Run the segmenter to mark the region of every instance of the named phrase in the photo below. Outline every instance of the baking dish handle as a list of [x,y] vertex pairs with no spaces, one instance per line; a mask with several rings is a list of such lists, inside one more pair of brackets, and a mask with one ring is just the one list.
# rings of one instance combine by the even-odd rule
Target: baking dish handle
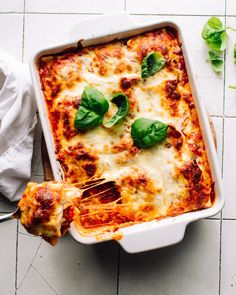
[[93,38],[96,33],[96,36],[103,35],[108,35],[124,29],[131,29],[135,24],[127,13],[123,12],[114,12],[116,13],[111,13],[97,16],[93,16],[82,20],[77,23],[71,28],[70,37],[76,40],[79,39],[88,39]]
[[186,227],[189,222],[185,221],[176,222],[177,220],[168,224],[166,224],[157,228],[155,227],[146,230],[141,232],[140,231],[134,232],[124,236],[119,242],[122,247],[126,251],[130,253],[136,253],[156,249],[175,244],[179,242],[183,239],[185,233]]

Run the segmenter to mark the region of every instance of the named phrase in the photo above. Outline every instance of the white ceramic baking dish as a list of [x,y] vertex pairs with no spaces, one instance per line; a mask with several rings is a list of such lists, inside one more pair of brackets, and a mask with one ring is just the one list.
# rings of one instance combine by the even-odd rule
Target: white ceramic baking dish
[[[82,40],[82,45],[86,46],[98,44],[110,41],[116,38],[120,39],[132,36],[137,34],[167,26],[174,27],[178,32],[181,41],[188,74],[198,114],[212,175],[215,185],[216,200],[211,208],[183,214],[179,216],[167,218],[159,221],[152,221],[119,229],[118,233],[121,233],[122,238],[118,241],[123,248],[128,252],[133,253],[149,250],[175,244],[183,239],[186,227],[190,222],[215,215],[223,208],[224,200],[221,177],[215,147],[205,107],[198,94],[198,89],[193,70],[193,66],[187,45],[180,25],[172,20],[164,20],[159,22],[144,24],[135,24],[126,13],[114,13],[84,20],[76,25],[72,30],[72,35],[71,40],[60,45],[52,46],[38,51],[33,57],[30,64],[31,73],[41,121],[47,147],[52,168],[55,179],[59,180],[63,179],[63,173],[59,163],[56,159],[54,149],[54,141],[47,114],[44,98],[41,89],[39,76],[37,68],[37,61],[40,56],[48,54],[53,54],[72,47],[76,47],[79,40]],[[70,229],[70,233],[76,241],[86,244],[90,244],[100,242],[94,237],[88,237],[80,235],[73,223]],[[113,236],[108,233],[105,239],[110,240]]]

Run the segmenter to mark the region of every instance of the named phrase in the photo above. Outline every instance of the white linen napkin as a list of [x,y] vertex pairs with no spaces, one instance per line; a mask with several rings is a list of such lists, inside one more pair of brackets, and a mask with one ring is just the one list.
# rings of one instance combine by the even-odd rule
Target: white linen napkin
[[20,63],[3,51],[0,50],[0,193],[12,201],[15,201],[20,199],[26,183],[30,177],[31,171],[31,162],[33,150],[33,144],[34,128],[36,124],[36,112],[37,108],[33,94],[29,72],[27,66]]

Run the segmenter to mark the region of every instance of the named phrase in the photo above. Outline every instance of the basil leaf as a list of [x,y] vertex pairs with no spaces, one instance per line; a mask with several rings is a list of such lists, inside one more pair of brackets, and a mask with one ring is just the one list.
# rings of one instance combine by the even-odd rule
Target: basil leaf
[[101,124],[103,119],[103,116],[101,116],[92,111],[91,111],[87,109],[82,106],[80,106],[77,112],[77,114],[75,120],[75,125],[77,129],[84,129],[93,128]]
[[131,136],[134,141],[135,145],[141,148],[148,148],[153,146],[161,142],[167,137],[167,133],[168,125],[165,124],[157,120],[153,120],[145,118],[139,118],[135,120],[131,126]]
[[103,94],[96,89],[92,87],[88,86],[86,86],[83,91],[82,96],[81,106],[83,106],[88,109],[93,111],[98,114],[102,116],[106,113],[109,107],[109,103],[108,102],[103,95]]
[[210,18],[207,23],[210,28],[215,30],[219,30],[223,29],[223,25],[220,19],[214,16]]
[[222,51],[226,49],[228,37],[225,31],[223,32],[216,32],[210,36],[209,37],[206,41],[207,46],[211,49],[214,50],[218,51]]
[[224,61],[221,55],[219,55],[212,51],[209,51],[209,56],[212,67],[216,73],[217,71],[218,73],[223,71]]
[[236,44],[234,44],[234,64],[236,64]]
[[86,129],[93,128],[101,124],[103,120],[104,116],[104,115],[107,111],[109,107],[109,104],[101,92],[94,88],[88,86],[86,87],[85,87],[83,92],[81,102],[76,114],[75,121],[74,119],[74,124],[77,129]]
[[117,113],[108,120],[109,121],[104,122],[104,126],[108,128],[110,128],[114,125],[119,123],[120,122],[125,118],[129,111],[129,100],[127,96],[123,93],[121,92],[116,94],[112,97],[111,102],[117,105],[118,109]]
[[154,75],[154,74],[158,72],[163,68],[165,64],[165,60],[163,56],[159,53],[155,52],[151,52],[143,59],[141,67],[142,71],[143,72],[141,74],[142,78],[147,78]]
[[227,37],[226,29],[224,28],[222,23],[219,18],[215,17],[211,17],[208,21],[204,26],[202,32],[202,37],[206,42],[207,45],[210,49],[218,51],[222,51],[226,48],[227,44],[228,36]]

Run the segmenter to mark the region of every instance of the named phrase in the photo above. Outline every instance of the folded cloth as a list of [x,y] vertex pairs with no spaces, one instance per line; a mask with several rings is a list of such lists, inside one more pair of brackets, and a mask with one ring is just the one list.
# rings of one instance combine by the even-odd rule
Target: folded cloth
[[36,110],[37,110],[32,88],[28,67],[15,60],[8,54],[0,50],[0,193],[12,201],[15,201],[20,199],[26,183],[30,177],[31,171],[31,162],[33,150],[33,144],[34,128],[36,124]]

